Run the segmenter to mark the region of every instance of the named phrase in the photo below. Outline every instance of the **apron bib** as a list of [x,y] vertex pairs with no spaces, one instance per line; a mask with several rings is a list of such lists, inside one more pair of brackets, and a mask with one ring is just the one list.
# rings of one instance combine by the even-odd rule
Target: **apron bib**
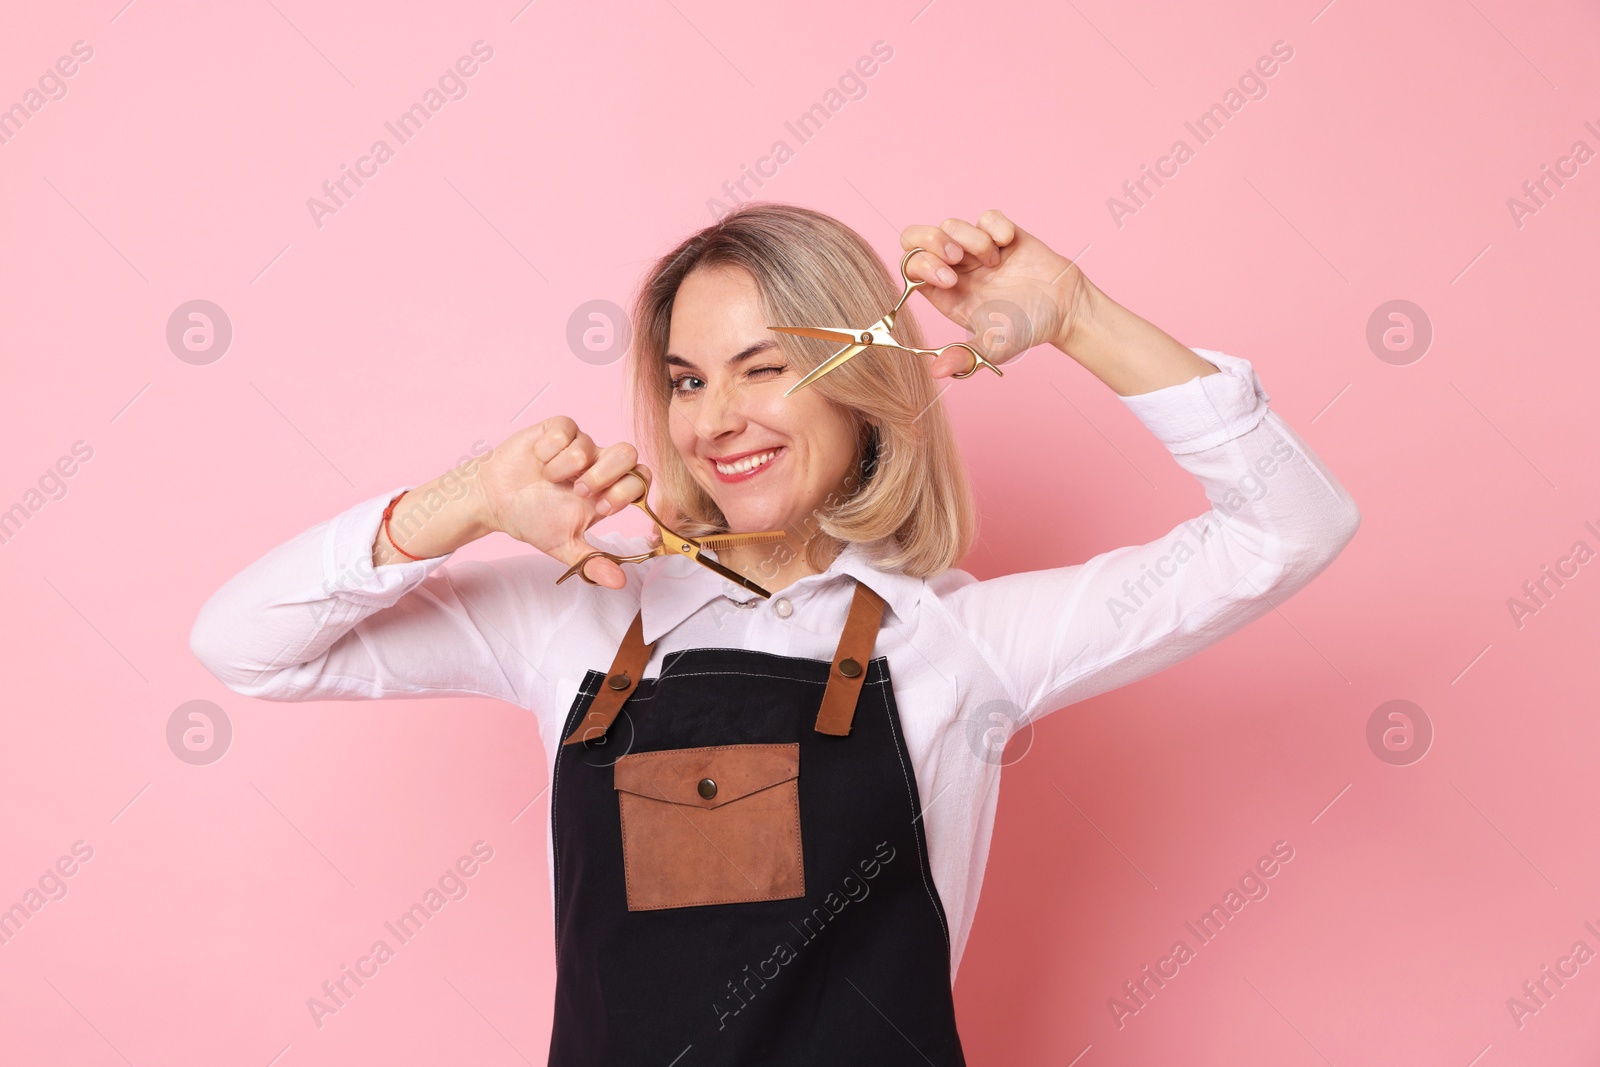
[[652,648],[642,643],[642,615],[635,618],[608,673],[588,669],[564,726],[551,784],[557,976],[550,1056],[551,1067],[917,1064],[964,1066],[950,988],[948,923],[931,874],[915,776],[905,745],[885,657],[871,658],[884,601],[859,581],[833,662],[724,648],[694,648],[666,655],[658,679],[639,680]]

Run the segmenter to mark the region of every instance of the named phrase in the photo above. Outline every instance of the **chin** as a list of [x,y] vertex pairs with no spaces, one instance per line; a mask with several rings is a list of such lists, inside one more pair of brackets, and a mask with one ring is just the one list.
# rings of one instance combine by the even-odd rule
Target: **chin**
[[775,514],[765,509],[737,509],[723,512],[731,532],[759,532],[783,529],[783,520]]
[[787,509],[764,501],[752,500],[718,501],[719,506],[728,522],[729,529],[734,532],[757,532],[783,529],[787,519]]

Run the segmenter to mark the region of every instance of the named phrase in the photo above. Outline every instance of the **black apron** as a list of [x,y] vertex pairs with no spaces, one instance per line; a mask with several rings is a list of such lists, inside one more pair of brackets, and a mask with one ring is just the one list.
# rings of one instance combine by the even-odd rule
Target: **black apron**
[[965,1065],[952,1008],[949,926],[930,870],[918,790],[896,707],[886,657],[870,658],[884,602],[859,581],[833,662],[724,648],[695,648],[668,654],[657,679],[639,680],[652,648],[642,643],[642,616],[635,618],[609,673],[588,669],[564,725],[551,784],[557,978],[549,1063],[555,1067],[709,1067],[713,1065]]

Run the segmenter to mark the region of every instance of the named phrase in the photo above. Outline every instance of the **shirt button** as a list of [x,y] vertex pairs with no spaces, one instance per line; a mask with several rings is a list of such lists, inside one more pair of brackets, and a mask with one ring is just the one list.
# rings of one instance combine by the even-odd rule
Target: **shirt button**
[[792,614],[793,610],[791,602],[786,598],[779,597],[774,603],[774,609],[778,617],[787,618]]

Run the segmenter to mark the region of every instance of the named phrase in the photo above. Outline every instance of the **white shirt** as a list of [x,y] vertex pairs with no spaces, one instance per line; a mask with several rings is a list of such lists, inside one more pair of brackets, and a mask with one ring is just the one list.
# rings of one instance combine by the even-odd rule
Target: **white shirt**
[[[575,580],[554,584],[565,565],[538,552],[444,566],[449,556],[373,568],[370,553],[383,509],[402,486],[365,501],[281,544],[231,579],[202,606],[190,642],[199,660],[234,692],[273,701],[471,695],[498,698],[534,712],[550,773],[562,727],[586,669],[607,670],[625,630],[642,608],[645,642],[657,642],[643,677],[658,677],[664,655],[688,647],[731,647],[827,661],[834,653],[857,579],[881,595],[887,604],[873,656],[886,656],[920,795],[933,876],[950,924],[952,984],[978,903],[997,804],[1005,740],[1046,713],[1152,674],[1229,635],[1302,587],[1331,562],[1360,525],[1357,505],[1312,452],[1278,417],[1248,360],[1194,348],[1223,372],[1121,399],[1203,487],[1213,507],[1147,544],[1114,549],[1081,563],[981,580],[957,568],[925,580],[873,567],[867,546],[850,544],[824,573],[801,578],[766,602],[681,556],[624,566],[628,585],[616,591]],[[590,535],[616,552],[644,552],[645,538]]]

